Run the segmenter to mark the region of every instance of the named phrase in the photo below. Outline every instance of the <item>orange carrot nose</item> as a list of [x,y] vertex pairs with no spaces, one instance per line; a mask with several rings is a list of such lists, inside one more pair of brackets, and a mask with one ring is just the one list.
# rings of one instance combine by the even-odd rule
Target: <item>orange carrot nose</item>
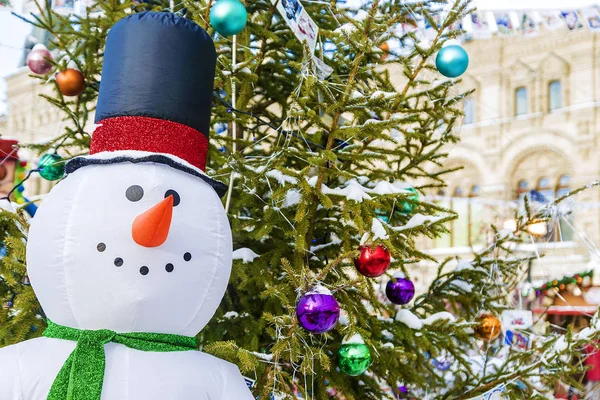
[[136,217],[132,225],[132,237],[137,244],[147,247],[156,247],[162,245],[166,240],[169,232],[172,216],[173,204],[174,200],[172,194],[148,210]]

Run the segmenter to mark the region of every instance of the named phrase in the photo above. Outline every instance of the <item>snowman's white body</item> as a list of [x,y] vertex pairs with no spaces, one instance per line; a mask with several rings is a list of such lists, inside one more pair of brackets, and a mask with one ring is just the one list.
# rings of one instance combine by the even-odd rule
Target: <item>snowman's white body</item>
[[[91,165],[80,168],[57,185],[44,201],[31,224],[27,249],[28,272],[34,289],[48,318],[58,324],[86,330],[107,329],[120,333],[149,332],[194,336],[209,322],[223,297],[231,270],[232,245],[230,227],[220,200],[212,188],[201,179],[163,164],[127,162],[107,165]],[[105,344],[106,364],[102,400],[249,400],[253,398],[236,366],[198,351],[160,353],[139,351],[117,344]],[[0,350],[0,400],[45,400],[52,384],[64,362],[75,347],[76,342],[47,338],[39,338]],[[173,209],[168,236],[160,246],[142,247],[132,237],[132,224],[135,218],[162,201],[169,190],[176,191],[180,201]],[[143,189],[143,196],[133,201],[126,196],[127,189],[136,185]],[[119,152],[94,155],[98,158],[115,157]]]
[[[165,353],[146,352],[129,349],[121,345],[109,343],[105,347],[107,361],[101,400],[147,400],[151,399],[172,400],[242,400],[253,399],[245,385],[236,366],[204,353],[196,351]],[[46,338],[38,338],[0,350],[0,400],[45,400],[52,384],[64,362],[75,347],[75,342]]]

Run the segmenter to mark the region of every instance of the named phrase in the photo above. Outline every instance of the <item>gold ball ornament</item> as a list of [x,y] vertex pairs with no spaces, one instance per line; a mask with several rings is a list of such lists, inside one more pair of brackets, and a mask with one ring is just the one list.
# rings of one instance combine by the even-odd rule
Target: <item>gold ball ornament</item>
[[496,316],[490,313],[481,313],[477,318],[478,326],[477,324],[474,328],[475,335],[480,339],[486,341],[491,341],[497,338],[500,334],[502,329],[501,322]]
[[61,93],[66,96],[77,96],[82,93],[85,88],[85,79],[82,73],[75,69],[71,68],[67,68],[56,75],[55,79]]

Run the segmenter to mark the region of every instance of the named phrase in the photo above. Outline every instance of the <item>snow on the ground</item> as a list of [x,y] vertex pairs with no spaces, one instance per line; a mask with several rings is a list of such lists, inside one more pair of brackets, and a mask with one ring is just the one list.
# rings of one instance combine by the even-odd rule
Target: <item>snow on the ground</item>
[[252,262],[255,258],[259,257],[259,255],[255,253],[255,252],[248,248],[241,248],[234,251],[233,252],[233,260],[242,260],[243,263],[248,263]]

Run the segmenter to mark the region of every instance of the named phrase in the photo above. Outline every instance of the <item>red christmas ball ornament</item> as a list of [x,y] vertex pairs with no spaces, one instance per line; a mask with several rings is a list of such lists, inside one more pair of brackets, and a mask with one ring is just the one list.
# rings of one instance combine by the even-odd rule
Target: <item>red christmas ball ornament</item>
[[68,68],[58,73],[55,78],[60,91],[63,95],[68,96],[77,96],[82,93],[85,88],[85,79],[83,75],[79,70]]
[[360,256],[354,260],[355,267],[363,275],[371,278],[381,276],[388,268],[390,264],[390,259],[391,259],[389,251],[379,244],[374,250],[369,246],[359,246]]

